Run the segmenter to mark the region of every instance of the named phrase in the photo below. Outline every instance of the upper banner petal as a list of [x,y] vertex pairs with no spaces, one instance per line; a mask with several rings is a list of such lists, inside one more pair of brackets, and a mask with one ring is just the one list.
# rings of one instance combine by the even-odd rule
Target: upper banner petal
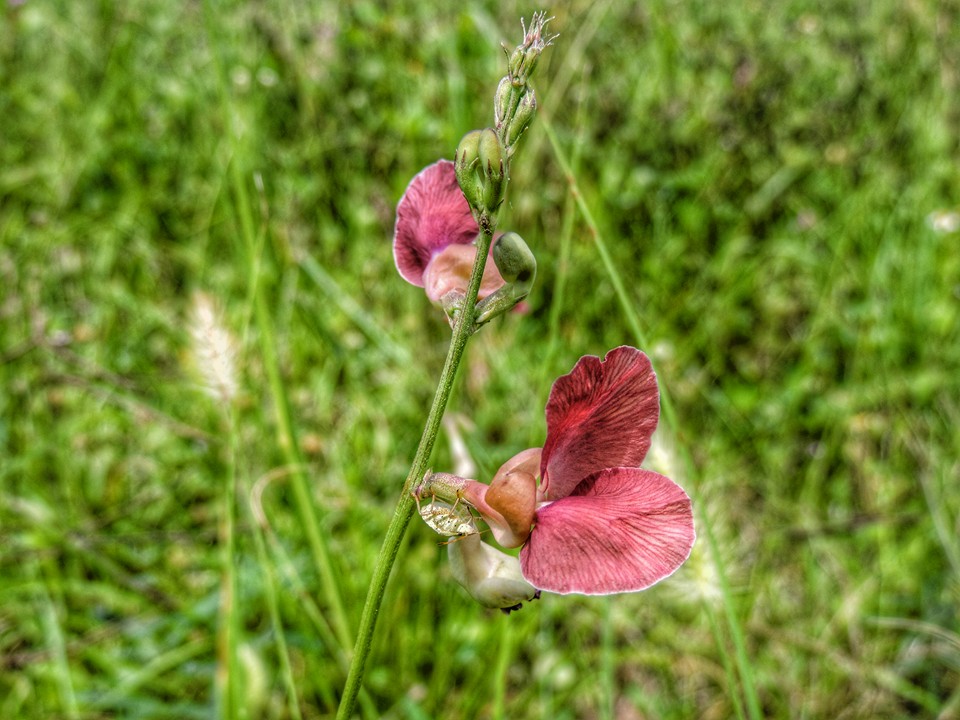
[[557,379],[552,388],[546,409],[547,435],[541,461],[541,490],[548,499],[565,498],[585,477],[605,468],[639,466],[649,449],[651,436],[656,428],[659,415],[659,396],[656,377],[648,357],[643,352],[628,346],[621,346],[608,352],[603,362],[595,356],[583,356],[570,373]]
[[441,160],[423,169],[413,178],[398,203],[393,242],[395,263],[402,277],[412,284],[423,288],[423,273],[434,254],[450,244],[467,244],[474,241],[479,231],[468,204],[457,183],[453,162]]
[[558,593],[607,594],[642,590],[673,573],[689,556],[695,537],[690,499],[679,485],[659,474],[641,469],[621,467],[602,470],[582,482],[571,495],[543,506],[538,510],[534,529],[520,554],[520,562],[524,577],[537,588]]

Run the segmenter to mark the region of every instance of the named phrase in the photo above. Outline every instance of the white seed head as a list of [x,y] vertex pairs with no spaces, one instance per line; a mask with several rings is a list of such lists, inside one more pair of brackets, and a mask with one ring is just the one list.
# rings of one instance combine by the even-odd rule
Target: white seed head
[[189,325],[192,342],[191,352],[193,363],[200,377],[204,389],[212,398],[229,404],[236,397],[238,386],[235,367],[236,343],[227,329],[222,325],[220,315],[213,299],[207,294],[198,292],[194,295]]

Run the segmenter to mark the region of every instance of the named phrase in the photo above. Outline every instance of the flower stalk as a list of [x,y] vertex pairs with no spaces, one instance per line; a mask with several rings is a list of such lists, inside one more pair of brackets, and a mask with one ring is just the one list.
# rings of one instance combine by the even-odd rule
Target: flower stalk
[[[394,241],[394,257],[401,276],[412,284],[423,287],[429,298],[444,308],[452,326],[451,341],[424,429],[377,559],[360,620],[355,647],[337,714],[338,720],[350,719],[359,693],[388,579],[417,502],[413,492],[427,473],[429,461],[468,340],[479,329],[478,317],[484,323],[515,305],[527,295],[536,273],[536,261],[520,237],[512,234],[494,256],[498,271],[485,274],[502,203],[509,183],[509,162],[521,133],[529,126],[537,105],[527,82],[540,54],[553,40],[542,33],[549,19],[542,13],[535,14],[521,44],[509,55],[507,80],[512,84],[506,107],[502,106],[497,93],[494,116],[498,127],[469,133],[459,145],[454,163],[442,160],[423,170],[411,183],[398,205]],[[488,584],[484,575],[478,584],[485,594],[515,594],[527,584],[519,577],[505,591],[497,576]],[[499,575],[503,561],[491,555],[489,575]],[[466,546],[458,550],[487,556],[485,549]],[[463,286],[462,275],[472,259],[469,281]],[[478,308],[481,289],[490,302]]]
[[439,382],[410,471],[403,485],[398,502],[380,550],[362,613],[354,652],[337,715],[337,720],[347,720],[352,714],[371,647],[376,623],[389,577],[405,532],[415,509],[413,489],[426,473],[429,460],[467,343],[474,330],[476,300],[493,235],[492,227],[482,231],[477,241],[476,258],[463,305],[455,320],[450,344]]

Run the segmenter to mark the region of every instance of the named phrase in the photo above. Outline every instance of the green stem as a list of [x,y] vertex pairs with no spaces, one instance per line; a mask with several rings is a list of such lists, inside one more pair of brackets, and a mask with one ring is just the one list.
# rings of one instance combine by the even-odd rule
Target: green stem
[[227,719],[239,717],[242,706],[238,674],[238,638],[239,624],[237,620],[236,537],[236,468],[237,436],[233,413],[231,409],[229,442],[230,450],[223,494],[223,516],[221,520],[222,565],[220,635],[218,639],[218,652],[220,664],[218,679],[220,683],[220,717]]
[[346,720],[351,717],[370,652],[376,624],[388,580],[406,529],[412,516],[415,503],[412,494],[415,484],[421,480],[425,473],[464,351],[474,326],[476,301],[494,230],[493,223],[481,223],[482,231],[477,241],[477,255],[466,296],[454,326],[450,344],[435,396],[409,473],[404,483],[393,517],[385,535],[370,583],[360,622],[354,652],[337,715],[337,720]]

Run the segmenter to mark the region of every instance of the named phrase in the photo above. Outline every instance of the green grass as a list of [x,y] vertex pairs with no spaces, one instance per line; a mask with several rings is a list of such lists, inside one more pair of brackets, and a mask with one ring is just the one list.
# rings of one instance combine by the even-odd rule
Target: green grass
[[[465,438],[484,480],[513,452],[542,443],[549,383],[581,357],[644,338],[673,411],[661,426],[673,444],[672,475],[694,493],[701,537],[688,566],[648,593],[607,598],[546,597],[507,617],[481,609],[451,580],[437,537],[417,520],[408,531],[384,605],[359,710],[361,718],[959,717],[960,699],[960,236],[931,229],[929,213],[960,208],[960,5],[933,2],[629,3],[571,1],[548,8],[560,37],[536,70],[542,114],[518,152],[502,228],[520,231],[539,258],[529,313],[495,321],[472,340],[450,409],[470,419]],[[475,1],[456,11],[421,3],[253,3],[45,3],[27,0],[0,23],[0,718],[332,717],[373,562],[419,437],[450,334],[442,316],[395,272],[389,241],[396,201],[416,170],[451,153],[464,132],[492,121],[491,100],[504,63],[499,41],[515,42],[533,6]],[[191,363],[190,319],[197,292],[212,297],[236,343],[236,396],[228,403],[210,397]],[[449,469],[449,449],[441,437],[432,466]]]

